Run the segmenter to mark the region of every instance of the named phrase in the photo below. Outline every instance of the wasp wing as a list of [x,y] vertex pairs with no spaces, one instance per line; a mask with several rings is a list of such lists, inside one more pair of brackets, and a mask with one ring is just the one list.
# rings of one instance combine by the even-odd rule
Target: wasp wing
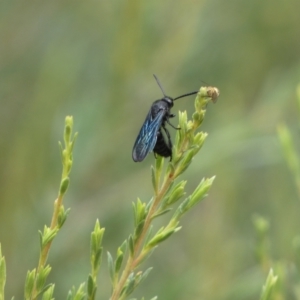
[[157,113],[154,118],[152,115],[150,110],[140,131],[135,142],[132,153],[132,157],[135,162],[140,162],[145,158],[148,153],[152,151],[156,143],[157,137],[157,133],[162,123],[164,115],[165,115],[165,111],[166,110],[162,109],[157,112]]

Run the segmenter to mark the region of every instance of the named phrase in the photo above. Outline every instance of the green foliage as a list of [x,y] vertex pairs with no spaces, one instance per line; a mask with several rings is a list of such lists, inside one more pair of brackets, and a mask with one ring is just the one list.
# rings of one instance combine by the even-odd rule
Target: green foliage
[[[152,101],[159,98],[161,94],[151,75],[154,71],[162,81],[168,95],[176,96],[198,87],[200,80],[216,84],[222,91],[222,100],[214,110],[209,108],[202,130],[209,132],[209,139],[181,179],[186,179],[185,195],[170,208],[174,210],[152,220],[161,225],[198,184],[202,177],[218,175],[208,201],[200,204],[199,217],[191,211],[185,222],[198,229],[174,235],[168,243],[179,243],[170,256],[167,251],[157,251],[158,259],[153,260],[154,269],[148,284],[141,287],[148,295],[159,295],[159,298],[179,300],[187,298],[179,283],[188,281],[192,299],[224,299],[220,291],[234,290],[243,275],[252,271],[255,263],[249,257],[249,242],[252,238],[250,217],[255,212],[265,215],[271,223],[273,240],[272,253],[291,257],[290,244],[300,225],[295,191],[278,143],[275,129],[279,121],[285,120],[293,139],[296,150],[299,149],[297,107],[295,103],[295,87],[299,81],[300,59],[298,0],[278,1],[272,2],[272,9],[268,1],[196,1],[190,2],[132,1],[128,2],[110,1],[19,1],[3,0],[1,7],[1,68],[0,100],[1,104],[0,149],[1,164],[0,173],[0,237],[8,271],[5,288],[7,300],[15,293],[17,299],[23,299],[24,277],[12,275],[36,266],[32,262],[38,249],[36,231],[49,224],[51,199],[59,185],[56,140],[60,138],[64,114],[73,113],[76,127],[80,130],[80,142],[75,145],[74,160],[64,209],[72,206],[72,216],[54,241],[55,252],[51,250],[51,282],[55,282],[55,299],[64,299],[66,292],[79,277],[81,268],[71,269],[74,257],[83,256],[86,251],[80,242],[93,227],[96,218],[100,216],[101,224],[119,229],[107,242],[118,246],[128,235],[128,204],[139,195],[143,203],[148,201],[150,182],[147,171],[154,160],[150,155],[141,165],[130,162],[130,151],[134,139]],[[176,100],[173,111],[178,121],[177,111],[185,109],[192,115],[192,98]],[[193,263],[191,269],[182,258],[162,272],[157,272],[159,260],[171,262],[178,253],[180,258],[188,257]],[[239,296],[225,298],[232,300],[260,298],[246,295],[252,291],[251,286],[246,285]],[[109,285],[106,281],[101,288],[99,298],[107,299]],[[58,241],[63,235],[68,237],[60,249]],[[116,249],[105,249],[112,253],[115,260]],[[80,229],[76,229],[74,217],[80,224]],[[62,259],[67,267],[59,269]],[[164,277],[170,279],[167,285],[162,282]],[[142,298],[141,291],[137,291],[136,298]],[[175,131],[170,130],[174,142]],[[19,249],[27,249],[17,256]],[[194,248],[181,248],[193,244]],[[177,272],[182,272],[180,279]]]
[[31,270],[33,271],[28,271],[27,274],[25,282],[25,289],[24,298],[26,299],[30,299],[32,293],[34,288],[34,286],[36,275],[36,269]]
[[2,255],[1,247],[1,243],[0,245],[0,300],[4,300],[4,291],[6,279],[6,266],[5,259]]
[[166,240],[174,233],[180,230],[179,224],[180,218],[196,204],[204,198],[211,187],[214,177],[209,179],[203,179],[191,195],[182,201],[169,221],[166,226],[161,227],[155,234],[152,234],[152,228],[151,224],[153,219],[166,214],[172,210],[172,206],[177,203],[184,196],[186,181],[183,180],[177,183],[175,181],[189,166],[196,154],[202,146],[207,135],[196,131],[202,123],[206,112],[207,104],[211,101],[215,101],[219,95],[219,91],[215,88],[211,87],[202,87],[199,92],[195,100],[195,112],[191,121],[187,121],[187,112],[179,112],[179,125],[181,129],[177,131],[175,142],[173,149],[173,159],[164,167],[164,157],[158,157],[155,162],[155,166],[151,168],[154,196],[147,204],[138,198],[136,203],[133,203],[133,207],[135,224],[134,233],[128,237],[128,242],[130,253],[128,257],[121,276],[119,278],[119,271],[124,258],[122,251],[118,251],[116,259],[114,263],[112,256],[108,253],[108,262],[113,288],[111,300],[117,300],[126,299],[148,275],[151,269],[136,272],[137,267],[148,258],[159,244]]
[[[133,233],[118,247],[115,260],[109,252],[107,252],[109,272],[113,288],[111,300],[119,300],[127,298],[149,274],[152,269],[151,267],[143,271],[136,271],[137,267],[151,255],[153,251],[158,245],[180,229],[178,226],[180,218],[196,204],[204,198],[211,186],[214,178],[202,180],[191,195],[181,202],[167,225],[160,228],[156,233],[152,235],[152,223],[153,219],[163,215],[172,210],[172,206],[177,203],[185,194],[186,181],[181,181],[175,184],[176,178],[187,169],[195,155],[201,147],[204,141],[205,134],[195,133],[203,120],[208,102],[214,100],[220,94],[216,88],[208,87],[200,89],[195,101],[196,114],[193,115],[193,121],[188,121],[186,112],[180,114],[179,122],[182,129],[177,134],[173,161],[168,163],[167,167],[164,167],[164,160],[161,156],[156,159],[155,166],[152,170],[152,180],[154,191],[154,197],[146,204],[138,198],[136,203],[133,203],[134,219],[135,228]],[[73,164],[73,149],[77,134],[72,137],[73,117],[65,117],[64,147],[59,142],[63,167],[58,197],[55,201],[52,219],[50,226],[45,225],[43,232],[39,230],[40,240],[40,256],[37,268],[27,272],[24,295],[26,300],[36,300],[41,295],[43,300],[52,300],[55,284],[45,284],[52,267],[46,263],[52,242],[59,232],[66,220],[70,209],[65,210],[62,202],[70,183],[69,175]],[[80,300],[86,297],[90,300],[95,300],[97,288],[97,276],[100,268],[103,249],[102,242],[104,231],[97,219],[93,232],[91,233],[90,254],[91,271],[87,279],[87,294],[84,290],[86,284],[82,283],[76,291],[74,287],[68,292],[67,300]],[[4,289],[6,272],[5,267],[5,262],[0,250],[0,295],[4,300]],[[122,268],[128,246],[129,252],[126,258],[126,265]]]
[[47,227],[45,224],[44,229],[44,231],[43,232],[39,231],[40,241],[40,246],[41,250],[45,249],[46,246],[50,244],[55,237],[58,232],[58,228],[51,229],[53,228]]
[[253,223],[255,228],[256,236],[256,240],[255,255],[259,264],[266,272],[270,268],[272,263],[271,260],[270,250],[269,231],[269,227],[270,227],[269,223],[266,219],[261,216],[257,215],[253,215]]
[[[215,102],[219,94],[216,88],[202,86],[195,100],[195,110],[192,120],[188,120],[186,112],[179,112],[179,123],[181,130],[177,131],[173,150],[174,156],[172,161],[165,163],[164,158],[158,156],[151,170],[152,174],[153,196],[146,204],[139,198],[133,203],[134,223],[134,231],[117,249],[115,258],[107,251],[108,267],[112,285],[112,292],[110,300],[126,300],[147,277],[153,268],[148,268],[144,271],[139,269],[144,261],[148,259],[153,252],[159,245],[181,229],[179,225],[181,218],[197,204],[204,199],[211,187],[215,177],[201,180],[192,193],[186,197],[185,187],[188,181],[182,180],[176,181],[190,165],[194,157],[201,148],[208,134],[201,132],[197,132],[203,121],[205,116],[207,105],[210,101]],[[25,283],[24,298],[30,300],[41,298],[45,300],[53,300],[55,285],[46,283],[52,267],[47,263],[50,246],[64,224],[70,210],[65,210],[62,201],[70,182],[69,176],[73,161],[72,151],[77,134],[72,138],[73,118],[67,116],[64,135],[64,149],[60,143],[63,166],[62,176],[57,199],[55,200],[52,221],[50,226],[44,226],[43,232],[40,231],[40,256],[37,268],[27,272]],[[272,300],[287,294],[287,280],[288,266],[279,260],[275,265],[275,276],[271,267],[274,263],[270,251],[269,231],[270,227],[269,222],[259,215],[254,215],[253,221],[257,237],[255,253],[260,266],[265,272],[269,270],[265,284],[262,289],[260,300]],[[105,229],[101,227],[97,219],[90,240],[90,260],[91,270],[86,282],[81,284],[78,288],[72,287],[67,296],[67,300],[95,300],[98,288],[97,279],[100,268],[103,249],[102,242]],[[298,160],[287,129],[280,127],[279,134],[292,172],[297,178],[298,170],[292,165]],[[4,289],[6,278],[6,270],[5,261],[0,249],[0,300],[4,300]],[[154,233],[152,223],[157,218],[166,215],[173,210],[174,211],[169,220]],[[296,237],[293,244],[295,251],[295,267],[300,268],[300,238]],[[298,284],[295,278],[295,291],[298,291]],[[300,273],[297,269],[297,278],[300,279]]]
[[[285,299],[298,299],[300,295],[300,284],[299,286],[300,278],[299,251],[300,247],[299,236],[296,236],[293,241],[294,261],[288,263],[284,257],[276,261],[272,258],[271,251],[271,244],[269,236],[270,226],[270,222],[263,217],[255,214],[253,221],[257,239],[255,253],[259,264],[264,272],[269,271],[265,285],[263,287],[260,300]],[[278,127],[278,135],[287,164],[294,177],[299,196],[300,198],[300,171],[299,158],[290,132],[286,125],[282,124]],[[272,265],[274,268],[277,275],[276,277],[273,273]],[[300,93],[298,97],[300,104]]]
[[91,263],[93,271],[93,273],[97,273],[100,267],[101,261],[101,256],[103,248],[102,247],[102,242],[103,236],[105,229],[100,227],[100,224],[98,220],[97,219],[94,230],[91,235]]
[[288,129],[286,125],[282,123],[278,127],[278,136],[282,147],[283,153],[287,162],[288,166],[293,174],[299,197],[300,197],[300,167],[299,158],[297,154],[297,151],[294,144],[290,130]]
[[[186,112],[179,112],[179,123],[181,130],[177,131],[173,152],[173,160],[166,164],[164,158],[158,157],[155,161],[155,165],[151,169],[154,194],[148,203],[143,202],[139,197],[133,205],[134,221],[134,231],[117,249],[115,258],[107,251],[108,267],[112,285],[112,292],[110,300],[123,300],[128,298],[147,277],[151,271],[152,266],[144,271],[138,269],[159,245],[181,229],[179,225],[182,216],[192,209],[195,205],[204,199],[211,187],[215,177],[201,180],[192,193],[183,199],[185,195],[186,180],[175,181],[190,165],[194,157],[201,148],[208,134],[197,131],[204,119],[208,102],[215,101],[219,94],[216,88],[202,86],[195,100],[195,110],[192,120],[188,120]],[[77,134],[72,138],[73,118],[67,116],[64,135],[64,149],[60,143],[63,167],[62,176],[57,199],[55,201],[51,226],[44,226],[43,232],[40,231],[40,257],[38,267],[28,272],[26,277],[25,284],[24,299],[33,300],[41,296],[43,300],[53,300],[55,284],[46,284],[51,267],[46,263],[51,244],[66,220],[70,209],[65,210],[62,201],[70,182],[69,176],[73,162],[72,152]],[[260,300],[272,300],[287,294],[287,280],[288,266],[279,260],[275,265],[276,277],[271,267],[274,263],[270,251],[269,230],[270,226],[268,220],[258,215],[254,215],[253,221],[257,237],[255,253],[260,266],[265,271],[270,270],[261,293]],[[103,250],[102,242],[105,229],[100,227],[98,219],[91,234],[90,251],[90,257],[91,271],[87,278],[87,282],[80,285],[77,290],[74,286],[68,293],[67,300],[96,300],[97,284],[97,278],[101,264],[101,259]],[[288,163],[297,183],[300,177],[298,158],[288,129],[282,125],[278,130],[281,143]],[[0,300],[4,300],[4,289],[6,278],[6,270],[5,261],[0,249]],[[154,233],[152,223],[156,218],[166,215],[174,209],[174,212],[168,222]],[[295,251],[295,267],[300,268],[300,238],[296,237],[293,243]],[[294,284],[296,292],[298,283],[295,278]]]
[[96,295],[97,287],[97,275],[98,275],[101,264],[102,253],[103,249],[102,245],[102,241],[105,229],[100,227],[100,224],[98,219],[95,224],[94,230],[91,234],[90,250],[90,254],[91,272],[88,277],[87,284],[87,288],[88,300],[94,300]]
[[[180,222],[181,218],[197,204],[204,199],[211,187],[215,177],[201,180],[192,193],[187,196],[185,191],[187,180],[176,181],[190,165],[194,157],[201,148],[208,134],[201,132],[197,132],[203,121],[205,116],[207,105],[210,101],[215,102],[219,94],[216,88],[202,86],[195,100],[195,110],[192,120],[188,120],[186,112],[179,112],[179,124],[181,128],[177,133],[173,150],[174,156],[172,161],[166,163],[163,157],[159,157],[155,160],[155,164],[151,169],[152,174],[153,196],[146,204],[139,198],[133,203],[134,223],[134,231],[117,249],[115,258],[107,251],[108,268],[112,284],[112,292],[110,300],[126,300],[147,277],[152,269],[140,270],[142,263],[149,258],[153,252],[159,245],[181,229]],[[27,272],[25,283],[24,298],[30,300],[41,298],[45,300],[53,300],[55,284],[47,284],[47,279],[51,271],[51,266],[46,262],[52,242],[65,222],[70,209],[65,210],[62,201],[70,182],[69,176],[73,162],[73,156],[72,152],[77,134],[72,138],[73,118],[67,116],[64,135],[64,149],[60,143],[63,166],[62,176],[57,199],[55,200],[52,221],[50,226],[44,226],[44,230],[39,232],[40,236],[40,256],[37,268]],[[259,215],[254,215],[253,221],[257,239],[255,253],[259,264],[264,272],[269,272],[262,290],[260,300],[280,299],[286,295],[290,294],[289,285],[293,283],[293,292],[295,296],[300,288],[299,284],[300,274],[300,238],[296,236],[293,242],[296,273],[292,279],[288,275],[290,268],[282,261],[275,262],[271,257],[269,233],[270,225],[268,221]],[[103,249],[102,242],[105,229],[101,227],[97,219],[90,240],[90,260],[91,270],[86,282],[81,284],[78,288],[72,287],[67,296],[67,300],[95,300],[98,288],[97,279],[100,268]],[[286,127],[280,126],[279,131],[279,136],[289,165],[297,183],[299,174],[298,158],[289,132]],[[6,278],[6,268],[5,261],[0,249],[0,300],[4,300],[4,290]],[[173,209],[174,211],[169,220],[154,233],[152,224],[155,219],[169,214]],[[273,264],[276,275],[273,271]]]
[[43,294],[42,300],[54,300],[53,296],[52,298],[54,290],[55,286],[54,284],[51,284]]
[[69,292],[67,296],[67,300],[84,300],[86,295],[84,291],[85,287],[84,283],[83,285],[82,283],[77,290],[73,286],[72,288]]
[[66,210],[65,210],[63,205],[61,205],[59,211],[57,222],[57,225],[59,229],[61,228],[66,220],[68,215],[70,211],[70,208]]
[[261,300],[268,300],[272,299],[271,296],[272,290],[277,281],[278,277],[276,276],[274,276],[273,271],[271,268],[270,271],[266,280],[266,282],[264,286],[263,285],[262,293],[260,299]]
[[25,283],[25,299],[35,300],[43,293],[43,299],[51,299],[53,294],[54,286],[53,284],[45,285],[48,276],[51,270],[50,266],[46,264],[50,248],[53,240],[56,236],[66,220],[69,210],[65,210],[62,203],[65,194],[69,185],[69,173],[70,173],[73,161],[73,156],[72,152],[77,135],[77,132],[72,138],[73,118],[68,115],[65,120],[64,141],[64,149],[61,143],[59,143],[61,151],[62,163],[63,168],[60,186],[57,198],[54,203],[54,209],[51,224],[50,226],[44,226],[44,232],[39,231],[40,239],[40,255],[37,268],[30,271],[28,271]]

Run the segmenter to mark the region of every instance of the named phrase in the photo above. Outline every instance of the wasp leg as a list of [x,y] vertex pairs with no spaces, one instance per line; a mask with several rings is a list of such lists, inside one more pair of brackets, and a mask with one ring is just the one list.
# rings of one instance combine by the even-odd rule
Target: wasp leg
[[182,129],[180,127],[176,127],[172,124],[170,123],[169,118],[171,118],[175,117],[175,114],[168,114],[166,117],[166,122],[173,128],[177,130]]
[[[170,120],[168,119],[166,119],[166,122],[173,128],[177,130],[178,130],[182,129],[180,127],[176,127],[168,121]],[[166,130],[165,127],[164,129]]]
[[[168,140],[168,146],[170,149],[171,154],[170,157],[170,162],[172,159],[172,147],[173,147],[171,139],[170,134],[167,128],[162,124],[162,128],[163,128],[167,136]],[[169,124],[173,127],[168,121],[167,120],[168,124]],[[177,129],[179,128],[174,128]]]

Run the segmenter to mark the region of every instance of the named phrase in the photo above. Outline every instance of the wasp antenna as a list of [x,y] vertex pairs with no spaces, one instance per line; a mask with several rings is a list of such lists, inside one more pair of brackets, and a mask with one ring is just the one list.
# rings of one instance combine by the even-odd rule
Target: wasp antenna
[[165,97],[166,95],[162,86],[159,80],[155,74],[153,74],[154,77],[162,92]]
[[174,101],[181,98],[196,94],[199,92],[197,91],[193,91],[195,92],[191,92],[177,97],[172,100]]

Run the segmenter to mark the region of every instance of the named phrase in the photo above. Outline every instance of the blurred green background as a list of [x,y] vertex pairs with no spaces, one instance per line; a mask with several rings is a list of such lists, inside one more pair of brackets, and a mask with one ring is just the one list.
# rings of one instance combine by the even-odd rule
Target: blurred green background
[[[298,143],[299,137],[296,87],[300,80],[299,0],[275,1],[220,1],[76,1],[27,1],[3,0],[0,7],[0,238],[8,269],[6,294],[21,299],[26,272],[36,266],[39,248],[38,231],[45,223],[49,224],[60,180],[61,166],[57,141],[62,139],[65,115],[72,115],[79,135],[75,149],[71,183],[64,205],[72,208],[67,222],[52,246],[49,262],[53,267],[49,280],[56,283],[55,299],[64,299],[72,285],[78,285],[85,280],[89,270],[89,238],[97,217],[105,228],[104,249],[114,254],[117,248],[133,229],[132,201],[138,197],[147,202],[152,194],[150,167],[154,160],[152,154],[142,163],[133,163],[131,156],[132,146],[152,102],[162,96],[152,74],[158,75],[168,95],[174,97],[197,89],[206,82],[220,89],[221,95],[216,105],[210,105],[202,129],[210,134],[204,147],[183,177],[188,179],[187,189],[190,193],[203,177],[217,176],[209,197],[183,220],[183,229],[160,246],[143,268],[153,265],[154,269],[135,294],[138,298],[158,295],[160,299],[184,300],[189,299],[258,299],[266,274],[260,270],[254,257],[255,235],[252,223],[253,213],[260,213],[271,221],[272,252],[275,258],[292,259],[292,240],[300,229],[299,202],[292,176],[286,166],[276,132],[279,122],[286,121]],[[98,299],[108,299],[110,288],[105,256],[100,276]],[[193,111],[193,96],[176,102],[173,113],[186,109],[190,116]]]

